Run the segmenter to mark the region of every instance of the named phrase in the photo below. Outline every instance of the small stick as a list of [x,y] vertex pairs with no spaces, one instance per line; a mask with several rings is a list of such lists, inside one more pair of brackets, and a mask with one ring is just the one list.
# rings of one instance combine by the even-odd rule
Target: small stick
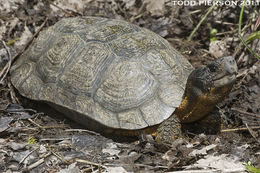
[[[2,41],[3,44],[8,54],[8,56],[9,60],[7,64],[8,66],[7,67],[7,71],[6,69],[5,73],[4,72],[4,69],[1,71],[0,76],[3,76],[1,79],[0,82],[1,84],[3,80],[6,76],[11,66],[11,58],[12,60],[11,54],[9,50],[4,41]],[[3,72],[4,74],[4,75],[3,74]]]
[[[260,122],[256,119],[257,120],[252,119],[252,117],[248,117],[241,115],[243,116],[239,117],[242,121],[244,121],[248,123],[252,123],[257,124],[256,123],[258,124]],[[252,125],[253,125],[254,124],[252,124]]]
[[86,132],[90,134],[94,134],[95,135],[100,136],[100,134],[93,131],[88,130],[84,129],[67,129],[64,131],[69,132],[76,132],[74,131],[79,132]]
[[[115,167],[119,166],[123,167],[124,166],[128,166],[132,164],[122,163],[115,163],[117,164],[109,163],[104,164],[107,166],[111,166]],[[154,168],[155,167],[151,165],[139,164],[135,164],[135,166],[142,167]],[[157,165],[156,168],[169,169],[169,167],[167,166]],[[179,167],[181,169],[183,169],[183,167]],[[177,168],[178,168],[178,167],[174,167]]]
[[230,109],[246,115],[256,118],[260,118],[260,115],[259,115],[252,113],[247,112],[239,109],[237,108],[232,108]]
[[[248,128],[244,127],[243,128],[239,128],[229,129],[225,129],[221,130],[221,133],[230,132],[244,131],[248,130]],[[251,126],[253,127],[249,127],[252,129],[260,129],[260,126]]]
[[42,126],[38,124],[30,118],[27,120],[29,121],[36,126],[43,130],[45,130],[43,126],[42,128]]
[[27,171],[28,171],[38,166],[43,163],[44,163],[45,158],[51,155],[51,153],[49,153],[45,155],[44,158],[42,158],[36,162],[30,165],[23,170],[24,172]]
[[97,163],[86,160],[80,159],[78,159],[76,157],[75,161],[80,163],[84,163],[95,166],[105,168],[103,169],[107,169],[107,167]]
[[15,103],[20,105],[21,104],[19,100],[16,96],[14,89],[11,83],[10,82],[6,83],[8,84],[8,87],[10,91],[10,93],[9,91],[12,103]]
[[218,24],[228,25],[237,26],[239,24],[227,22],[219,21],[213,21]]
[[229,169],[225,169],[221,170],[217,169],[213,169],[199,170],[189,170],[177,171],[167,172],[170,173],[213,173],[226,172],[231,173],[244,172],[245,170],[245,168],[233,168]]
[[[65,128],[65,126],[63,125],[59,125],[61,126],[58,125],[56,126],[44,126],[41,128],[46,129],[52,129]],[[30,128],[28,127],[24,127],[19,130],[23,131],[27,131],[30,130],[35,131],[39,129],[36,127]]]
[[67,164],[68,164],[68,161],[63,158],[63,157],[58,154],[54,152],[51,153],[54,155],[62,161]]
[[246,122],[245,124],[249,132],[254,139],[259,143],[260,143],[260,141],[257,139],[256,134],[252,129],[251,126],[250,128]]
[[[52,2],[49,4],[59,9],[65,13],[69,15],[72,15],[72,13],[83,16],[83,14],[79,12],[75,11],[77,10],[68,9],[64,9],[60,7]],[[68,12],[70,11],[73,13]]]
[[57,141],[68,140],[72,138],[42,138],[44,139],[40,139],[40,141]]
[[29,121],[33,124],[39,128],[43,130],[55,128],[64,128],[64,125],[58,126],[60,125],[54,126],[42,126],[40,125],[30,118],[28,118],[28,122]]
[[54,129],[65,128],[65,125],[55,125],[53,126],[44,126],[41,128],[48,129]]
[[258,16],[258,20],[257,18],[254,28],[254,30],[255,32],[260,24],[260,16]]
[[24,156],[19,163],[19,164],[23,163],[24,160],[35,151],[39,149],[39,147],[37,147],[37,148],[33,150]]
[[10,110],[4,109],[0,109],[0,111],[11,113],[25,112],[27,111],[30,112],[37,113],[37,111],[32,109],[14,109]]
[[201,13],[202,10],[200,9],[199,10],[195,10],[188,13],[191,14]]
[[39,129],[37,128],[33,127],[35,128],[24,127],[19,129],[21,131],[30,131],[28,130],[36,131]]
[[209,169],[205,170],[189,170],[179,171],[167,172],[170,173],[219,173],[219,170],[213,169]]
[[216,36],[224,35],[228,34],[232,34],[236,32],[237,31],[227,31],[225,32],[221,32],[216,34]]
[[0,153],[4,153],[8,156],[10,156],[9,152],[6,151],[2,149],[0,149]]
[[92,166],[91,168],[87,168],[80,170],[83,172],[89,172],[93,171],[93,170]]

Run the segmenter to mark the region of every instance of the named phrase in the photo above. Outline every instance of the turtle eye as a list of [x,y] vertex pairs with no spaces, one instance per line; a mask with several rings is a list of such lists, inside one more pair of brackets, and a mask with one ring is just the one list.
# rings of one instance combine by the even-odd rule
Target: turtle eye
[[212,72],[217,72],[218,69],[217,66],[212,64],[213,65],[208,65],[208,67],[211,73]]

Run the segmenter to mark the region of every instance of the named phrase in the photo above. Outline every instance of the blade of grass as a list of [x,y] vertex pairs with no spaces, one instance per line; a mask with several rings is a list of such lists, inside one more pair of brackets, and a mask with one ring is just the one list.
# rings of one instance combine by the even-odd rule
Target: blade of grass
[[260,30],[258,31],[257,31],[249,35],[246,39],[246,43],[250,43],[252,41],[256,39],[260,39]]
[[240,13],[239,20],[239,27],[238,31],[239,37],[241,41],[247,49],[248,49],[251,54],[253,54],[260,62],[260,57],[250,48],[249,47],[246,42],[243,38],[241,32],[242,19],[244,10],[244,7],[246,0],[244,0],[242,6]]
[[191,41],[192,38],[194,34],[198,29],[202,23],[212,11],[216,5],[216,3],[214,3],[208,10],[207,12],[196,26],[191,33],[187,39],[187,41]]

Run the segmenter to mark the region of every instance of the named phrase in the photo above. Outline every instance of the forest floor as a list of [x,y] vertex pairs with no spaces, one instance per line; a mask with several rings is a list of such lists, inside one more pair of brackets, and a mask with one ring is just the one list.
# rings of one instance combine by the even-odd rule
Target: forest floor
[[[210,1],[196,1],[202,3],[196,5],[182,4],[183,1],[165,0],[56,0],[50,1],[46,0],[0,0],[0,63],[1,67],[0,92],[0,172],[6,173],[25,172],[52,172],[69,173],[92,172],[198,172],[247,172],[246,167],[253,172],[259,172],[260,164],[260,63],[242,44],[238,34],[240,9],[239,4],[231,6],[229,1],[225,4],[217,5],[205,19],[189,41],[188,37],[212,5],[206,3]],[[220,133],[214,134],[184,132],[185,138],[176,141],[169,149],[165,150],[157,147],[152,141],[139,139],[120,142],[107,138],[95,132],[90,131],[66,118],[60,113],[54,111],[49,113],[46,109],[38,109],[33,107],[31,103],[21,104],[25,98],[21,98],[10,82],[10,74],[5,72],[10,69],[9,60],[17,54],[22,53],[25,47],[29,45],[32,38],[37,36],[38,31],[54,24],[62,18],[82,15],[87,16],[99,16],[124,20],[151,30],[165,38],[191,62],[194,68],[225,55],[233,55],[238,65],[238,71],[237,80],[229,96],[216,106],[221,116],[222,125]],[[242,35],[245,39],[260,28],[260,4],[251,4],[245,7],[242,23]],[[248,41],[248,45],[260,56],[260,42],[258,33],[258,39]],[[195,1],[185,1],[190,3]]]

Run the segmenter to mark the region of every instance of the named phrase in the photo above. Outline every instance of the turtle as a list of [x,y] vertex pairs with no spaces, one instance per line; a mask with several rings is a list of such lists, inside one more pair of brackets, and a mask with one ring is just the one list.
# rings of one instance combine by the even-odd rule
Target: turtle
[[157,34],[149,30],[122,20],[88,16],[64,18],[55,24],[40,32],[38,36],[29,47],[12,66],[10,71],[12,84],[21,95],[32,100],[44,102],[56,109],[69,118],[83,125],[87,128],[105,134],[133,136],[137,135],[141,132],[154,134],[156,141],[161,142],[171,142],[182,135],[181,124],[196,122],[208,116],[212,109],[229,94],[236,80],[237,68],[236,62],[232,56],[227,56],[219,58],[205,66],[194,68],[187,59],[178,52],[168,41]]

